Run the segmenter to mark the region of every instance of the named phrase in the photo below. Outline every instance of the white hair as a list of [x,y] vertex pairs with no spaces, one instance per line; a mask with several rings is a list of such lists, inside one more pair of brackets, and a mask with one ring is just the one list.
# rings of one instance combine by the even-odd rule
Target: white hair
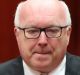
[[21,11],[23,4],[24,6],[24,1],[22,2],[20,2],[17,7],[14,20],[14,25],[16,26],[20,26],[21,24],[19,19],[20,13],[20,9]]
[[71,17],[68,6],[66,4],[64,1],[61,1],[62,4],[65,10],[66,18],[66,25],[72,25],[71,21]]
[[[23,8],[21,7],[25,5],[23,4],[27,1],[22,1],[24,2],[20,2],[17,7],[14,20],[14,25],[16,26],[20,26],[21,24],[19,18],[20,14],[20,10]],[[66,25],[71,25],[71,18],[68,6],[66,4],[64,1],[60,1],[62,4],[65,10],[66,18]]]

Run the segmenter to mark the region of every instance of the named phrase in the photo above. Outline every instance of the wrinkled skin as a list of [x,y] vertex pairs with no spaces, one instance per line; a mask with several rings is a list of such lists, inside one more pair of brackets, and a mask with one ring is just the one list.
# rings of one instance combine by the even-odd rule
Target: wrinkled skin
[[[71,29],[70,31],[71,28],[67,29],[65,27],[62,31],[62,33],[60,37],[58,38],[47,38],[44,32],[42,32],[39,38],[35,39],[28,39],[24,37],[24,32],[20,30],[18,30],[15,26],[15,33],[19,48],[20,52],[21,55],[26,64],[27,64],[32,68],[35,70],[37,70],[43,72],[49,72],[56,68],[60,63],[64,57],[65,53],[66,53],[66,49],[69,42],[70,33]],[[58,25],[65,26],[66,24],[66,20],[64,8],[62,7],[61,3],[56,0],[57,1],[51,0],[31,0],[26,2],[25,2],[20,11],[20,15],[19,18],[20,22],[23,26],[23,28],[26,27],[37,27],[41,28],[48,27],[52,25],[55,26],[60,26]]]

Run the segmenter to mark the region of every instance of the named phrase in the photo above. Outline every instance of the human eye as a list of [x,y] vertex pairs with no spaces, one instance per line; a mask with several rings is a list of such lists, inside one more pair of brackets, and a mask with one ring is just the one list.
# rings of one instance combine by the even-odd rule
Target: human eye
[[57,33],[61,30],[59,28],[55,27],[53,28],[48,28],[47,31],[49,33]]
[[29,34],[35,34],[39,32],[39,30],[35,28],[29,28],[28,30],[27,28],[25,32]]

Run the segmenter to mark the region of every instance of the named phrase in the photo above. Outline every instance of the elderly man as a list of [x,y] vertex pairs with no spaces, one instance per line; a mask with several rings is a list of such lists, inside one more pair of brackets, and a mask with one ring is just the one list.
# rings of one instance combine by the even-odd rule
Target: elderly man
[[15,27],[14,30],[16,38],[18,43],[20,54],[21,55],[19,58],[15,59],[12,60],[0,65],[0,75],[42,75],[40,74],[47,75],[80,75],[80,58],[67,53],[67,48],[69,41],[71,30],[71,20],[69,11],[67,6],[63,1],[53,0],[27,0],[29,1],[24,1],[19,4],[16,11],[14,23]]

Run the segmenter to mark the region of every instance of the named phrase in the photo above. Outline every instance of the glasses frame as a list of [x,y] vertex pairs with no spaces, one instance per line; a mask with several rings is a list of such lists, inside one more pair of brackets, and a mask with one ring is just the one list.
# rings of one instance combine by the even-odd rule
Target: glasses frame
[[[23,28],[16,26],[19,30],[23,30],[25,38],[30,39],[36,39],[40,37],[42,31],[45,33],[48,38],[56,38],[60,37],[62,33],[62,29],[65,28],[66,28],[70,25],[65,25],[67,26],[53,26],[44,28],[39,28],[35,27]],[[30,28],[35,28],[40,30],[40,32],[38,36],[34,38],[28,38],[25,34],[25,30]],[[56,37],[49,37],[46,32],[46,29],[49,28],[53,28],[51,27],[56,27],[60,28],[60,35]]]

